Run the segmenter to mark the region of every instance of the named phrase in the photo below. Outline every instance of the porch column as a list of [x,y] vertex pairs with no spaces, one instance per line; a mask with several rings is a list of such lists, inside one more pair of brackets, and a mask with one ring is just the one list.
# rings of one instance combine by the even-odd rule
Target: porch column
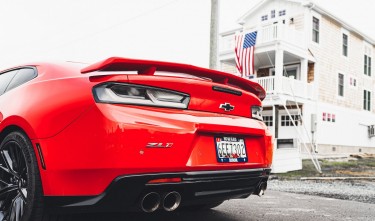
[[308,60],[306,58],[302,58],[301,61],[301,68],[300,72],[301,78],[301,82],[302,82],[307,86],[304,86],[303,91],[303,96],[308,96],[307,93],[308,95],[307,87],[308,71]]
[[301,76],[301,80],[303,83],[307,83],[308,75],[308,60],[304,58],[302,59],[301,60],[301,73],[300,71]]
[[278,138],[279,130],[279,105],[274,105],[273,108],[273,120],[274,132],[273,130],[274,134],[274,138],[276,139]]
[[281,81],[282,76],[283,76],[284,60],[283,58],[284,54],[284,50],[280,49],[277,49],[275,52],[275,89],[276,93],[280,92],[282,88]]

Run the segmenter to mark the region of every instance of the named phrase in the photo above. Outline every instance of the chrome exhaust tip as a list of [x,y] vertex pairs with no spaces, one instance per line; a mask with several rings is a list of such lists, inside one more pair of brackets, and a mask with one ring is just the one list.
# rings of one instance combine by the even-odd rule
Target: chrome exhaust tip
[[178,192],[174,191],[166,194],[163,200],[163,201],[162,205],[164,210],[170,212],[176,210],[179,206],[181,202],[181,196]]
[[259,186],[257,193],[257,194],[259,197],[263,196],[267,188],[267,184],[266,182],[262,182]]
[[153,212],[159,208],[161,201],[160,195],[158,193],[154,192],[151,192],[147,194],[141,199],[141,208],[143,212],[149,213]]

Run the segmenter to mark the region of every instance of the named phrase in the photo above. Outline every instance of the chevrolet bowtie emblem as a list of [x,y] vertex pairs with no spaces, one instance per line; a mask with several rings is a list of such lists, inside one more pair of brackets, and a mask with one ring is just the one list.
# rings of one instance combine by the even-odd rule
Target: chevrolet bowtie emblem
[[230,111],[234,110],[234,106],[229,103],[223,103],[225,104],[220,104],[219,108],[222,109],[224,109],[226,111]]

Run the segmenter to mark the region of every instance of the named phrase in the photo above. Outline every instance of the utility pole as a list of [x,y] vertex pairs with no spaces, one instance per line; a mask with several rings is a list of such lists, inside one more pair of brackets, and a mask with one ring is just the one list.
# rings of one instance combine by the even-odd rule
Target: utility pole
[[212,69],[218,69],[217,64],[218,44],[218,36],[219,16],[219,0],[211,0],[211,13],[210,32],[210,49],[209,68]]

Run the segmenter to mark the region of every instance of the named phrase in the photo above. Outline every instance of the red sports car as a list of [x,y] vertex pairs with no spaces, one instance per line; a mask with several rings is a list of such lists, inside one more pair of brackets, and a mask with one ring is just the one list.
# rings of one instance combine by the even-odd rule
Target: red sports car
[[111,58],[89,66],[73,63],[56,64],[38,63],[17,67],[0,72],[0,221],[27,220],[48,220],[49,214],[59,211],[122,211],[137,210],[147,212],[159,210],[172,211],[180,207],[212,208],[229,199],[247,197],[252,194],[261,195],[266,188],[272,160],[273,141],[271,136],[262,120],[262,101],[266,93],[259,84],[227,73],[182,64],[121,58]]

